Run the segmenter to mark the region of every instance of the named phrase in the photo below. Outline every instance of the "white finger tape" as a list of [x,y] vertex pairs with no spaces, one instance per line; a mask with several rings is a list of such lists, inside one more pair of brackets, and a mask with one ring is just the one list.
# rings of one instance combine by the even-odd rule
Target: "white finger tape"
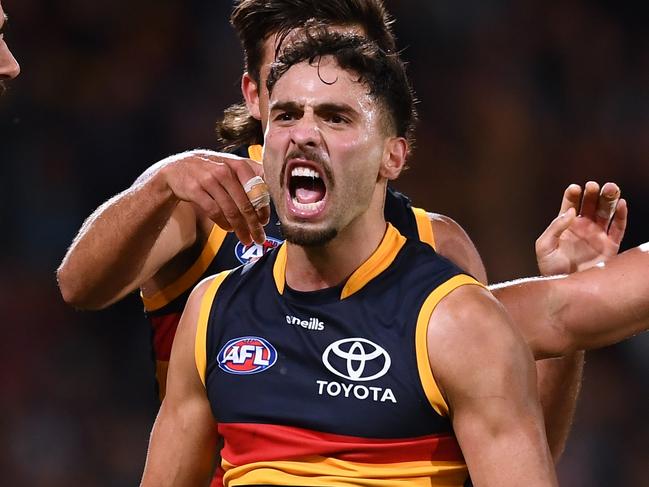
[[259,176],[254,176],[245,183],[243,187],[244,187],[244,191],[247,193],[255,186],[259,184],[265,184],[263,179]]

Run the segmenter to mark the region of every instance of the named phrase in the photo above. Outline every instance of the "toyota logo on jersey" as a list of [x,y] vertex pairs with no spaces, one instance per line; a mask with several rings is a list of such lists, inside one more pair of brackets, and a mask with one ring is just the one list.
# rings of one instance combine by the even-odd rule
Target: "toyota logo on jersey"
[[377,379],[386,374],[391,364],[390,356],[382,347],[365,338],[347,338],[332,343],[324,351],[322,358],[325,367],[334,374],[340,377],[355,381],[369,381]]
[[235,256],[243,265],[256,261],[268,252],[281,245],[282,241],[271,237],[267,237],[265,242],[261,245],[254,242],[248,245],[245,245],[240,242],[237,243],[235,247]]
[[217,358],[219,367],[227,373],[239,375],[245,375],[258,373],[268,369],[274,365],[277,359],[277,353],[274,347],[266,340],[260,337],[247,336],[233,339],[227,342],[220,351]]

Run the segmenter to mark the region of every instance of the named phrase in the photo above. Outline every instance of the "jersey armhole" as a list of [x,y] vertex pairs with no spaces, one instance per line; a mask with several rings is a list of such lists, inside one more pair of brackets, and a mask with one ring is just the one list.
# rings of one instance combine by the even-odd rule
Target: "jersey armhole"
[[432,223],[428,214],[425,210],[420,208],[412,207],[413,212],[415,217],[417,228],[418,233],[420,241],[428,244],[435,249],[436,249],[434,234],[432,227]]
[[449,408],[437,384],[429,362],[428,345],[427,334],[429,322],[433,312],[439,302],[448,294],[459,287],[465,285],[476,285],[484,287],[480,282],[469,276],[464,274],[460,274],[451,278],[439,286],[429,294],[421,308],[417,321],[415,336],[415,343],[417,366],[420,380],[426,396],[430,404],[433,408],[440,416],[447,417],[449,413]]
[[208,327],[211,310],[219,287],[230,272],[229,270],[220,273],[215,276],[205,292],[201,300],[197,327],[195,341],[195,362],[200,379],[204,386],[206,385],[207,352],[206,348]]
[[146,311],[150,312],[155,311],[165,306],[175,299],[192,286],[195,285],[208,268],[211,263],[218,252],[227,234],[227,232],[215,224],[212,229],[201,253],[195,262],[190,268],[172,283],[148,297],[143,296],[140,291],[140,295]]

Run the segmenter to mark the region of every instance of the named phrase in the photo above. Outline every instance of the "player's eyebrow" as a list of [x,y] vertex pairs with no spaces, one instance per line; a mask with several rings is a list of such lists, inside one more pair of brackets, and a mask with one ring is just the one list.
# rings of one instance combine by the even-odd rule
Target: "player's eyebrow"
[[[341,103],[323,102],[325,103],[316,104],[314,110],[318,113],[340,113],[352,116],[356,115],[357,113],[351,106],[345,103]],[[304,109],[304,105],[300,103],[292,101],[282,101],[280,100],[271,104],[270,111],[300,111]]]
[[270,107],[271,111],[294,111],[303,109],[303,105],[293,101],[277,101],[272,103]]
[[0,24],[0,35],[4,33],[5,27],[6,27],[9,20],[8,16],[6,14],[1,17],[0,18],[2,21]]
[[346,103],[336,103],[328,102],[320,104],[315,107],[316,112],[325,113],[339,113],[347,115],[352,117],[357,115],[357,111],[352,108],[351,106]]

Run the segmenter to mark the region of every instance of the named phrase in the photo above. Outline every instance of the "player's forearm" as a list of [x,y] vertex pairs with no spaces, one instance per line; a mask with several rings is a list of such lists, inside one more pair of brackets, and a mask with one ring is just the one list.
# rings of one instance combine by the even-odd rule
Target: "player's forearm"
[[[504,431],[488,436],[483,444],[484,452],[479,467],[475,468],[469,465],[470,474],[474,485],[483,485],[505,487],[533,486],[546,487],[557,485],[556,475],[553,462],[550,454],[535,431],[522,431],[522,427],[509,431]],[[518,420],[529,422],[529,418],[522,417]],[[489,445],[486,449],[484,445]]]
[[162,230],[178,203],[160,177],[154,176],[140,179],[131,187],[100,206],[84,223],[57,271],[60,290],[65,301],[79,308],[98,309],[113,303],[138,287],[144,264]]
[[538,404],[533,399],[523,400],[504,391],[501,395],[482,398],[471,411],[456,411],[453,424],[474,485],[504,486],[547,486],[556,485],[556,476],[553,462],[546,440]]
[[552,283],[557,277],[549,278],[533,277],[488,286],[495,297],[504,305],[514,324],[520,331],[536,359],[563,356],[566,352],[567,342],[556,317],[560,311],[559,298],[555,296],[556,288]]
[[649,329],[649,243],[622,253],[604,264],[566,277],[564,282],[560,280],[556,282],[557,287],[561,286],[561,300],[564,304],[561,308],[559,318],[566,334],[570,337],[571,349],[593,349],[613,344]]
[[536,444],[541,440],[530,437],[530,433],[513,432],[509,434],[499,434],[486,437],[481,453],[483,457],[479,466],[467,459],[470,476],[474,485],[496,486],[503,487],[518,487],[523,485],[530,487],[548,487],[557,485],[556,475],[550,453],[542,451],[544,447],[547,451],[547,445]]
[[611,258],[606,264],[567,276],[559,276],[551,278],[530,278],[497,285],[493,290],[497,298],[504,304],[521,331],[537,359],[564,355],[577,350],[588,350],[610,345],[649,329],[649,243]]
[[545,421],[546,434],[551,453],[556,464],[564,450],[573,420],[580,388],[584,361],[584,352],[580,351],[563,357],[536,361],[539,396]]
[[194,407],[190,405],[189,411],[184,411],[180,408],[169,408],[164,401],[152,432],[150,445],[140,487],[184,487],[207,486],[211,478],[217,453],[216,448],[217,442],[216,427],[212,424],[206,424],[195,418],[192,411]]

